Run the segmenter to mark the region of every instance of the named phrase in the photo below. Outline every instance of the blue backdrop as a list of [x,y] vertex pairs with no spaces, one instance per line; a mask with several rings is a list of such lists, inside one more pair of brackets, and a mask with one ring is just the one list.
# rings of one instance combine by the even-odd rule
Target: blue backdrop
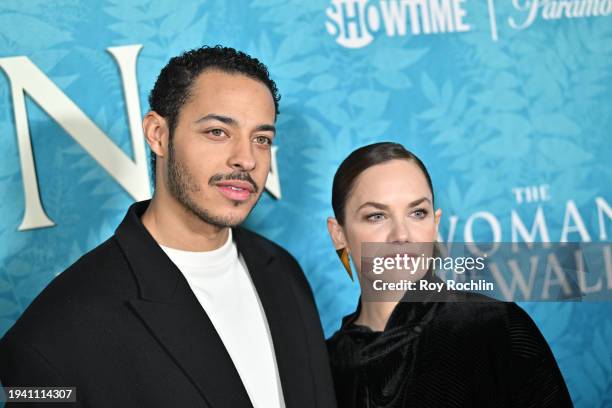
[[[148,176],[143,176],[142,135],[138,125],[130,127],[129,114],[138,120],[147,109],[146,97],[159,71],[171,56],[203,44],[223,44],[244,50],[266,62],[282,94],[273,182],[248,220],[246,225],[288,248],[299,260],[314,290],[325,333],[329,336],[338,328],[341,317],[355,309],[359,289],[342,270],[325,229],[326,217],[331,215],[331,179],[341,160],[356,147],[380,140],[399,141],[420,156],[431,171],[438,205],[444,211],[440,237],[445,241],[488,240],[608,242],[612,233],[612,134],[612,0],[387,0],[208,0],[204,1],[116,0],[3,0],[0,4],[0,204],[0,332],[1,336],[49,281],[83,254],[111,235],[130,203],[150,193]],[[524,303],[551,345],[577,407],[612,407],[612,306],[608,303]]]

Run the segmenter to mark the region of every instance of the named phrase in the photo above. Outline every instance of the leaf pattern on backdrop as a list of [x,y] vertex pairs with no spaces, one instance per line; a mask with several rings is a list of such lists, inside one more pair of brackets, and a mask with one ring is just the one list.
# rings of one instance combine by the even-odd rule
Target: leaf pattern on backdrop
[[[3,216],[3,222],[0,226],[0,329],[3,334],[12,324],[30,302],[63,267],[57,267],[57,262],[68,266],[82,251],[67,260],[65,246],[56,244],[56,239],[46,232],[36,234],[16,232],[24,213],[23,188],[15,133],[12,103],[8,80],[4,75],[0,85],[0,136],[3,146],[0,156],[0,192],[3,198],[0,202],[0,212]],[[0,32],[0,57],[26,55],[44,72],[52,77],[59,86],[68,85],[57,67],[69,53],[65,50],[74,42],[74,35],[68,28],[83,17],[81,4],[77,1],[60,1],[52,6],[42,1],[20,2],[8,0],[0,4],[0,26],[12,28]],[[50,136],[42,127],[48,119],[38,112],[30,115],[30,129],[33,139],[41,133]],[[56,199],[61,190],[53,190],[51,200]],[[67,179],[57,177],[57,183],[66,183]],[[33,112],[32,104],[28,102],[28,112]],[[63,7],[71,11],[59,12]],[[35,155],[37,145],[33,140]],[[79,77],[77,72],[72,78]],[[38,162],[39,173],[41,167]]]
[[[405,144],[425,161],[434,179],[437,206],[443,207],[442,236],[448,236],[448,216],[460,217],[454,240],[461,241],[466,217],[480,210],[492,211],[503,226],[505,240],[509,240],[510,209],[515,209],[529,226],[537,205],[516,206],[510,187],[549,183],[555,200],[544,204],[551,239],[558,240],[567,200],[575,200],[594,240],[598,236],[599,222],[593,201],[598,195],[610,202],[611,112],[612,27],[609,17],[538,22],[525,31],[513,31],[505,21],[512,11],[511,1],[496,1],[500,41],[491,41],[487,11],[480,1],[465,1],[472,32],[425,36],[387,37],[379,32],[371,45],[360,49],[341,48],[325,29],[327,0],[216,0],[176,2],[171,0],[124,0],[84,1],[4,0],[0,5],[0,26],[12,28],[0,32],[0,56],[26,55],[82,109],[128,156],[132,151],[119,72],[106,47],[143,44],[136,67],[142,112],[147,112],[147,96],[161,67],[174,55],[200,45],[224,44],[242,49],[260,58],[268,67],[282,94],[276,141],[282,200],[276,200],[266,192],[248,219],[247,226],[283,245],[299,260],[313,289],[326,335],[332,335],[343,316],[354,310],[359,292],[357,284],[350,283],[337,258],[326,229],[326,218],[331,215],[331,183],[339,163],[355,148],[375,141],[394,140]],[[0,201],[0,334],[4,333],[50,279],[84,253],[111,235],[132,199],[99,165],[35,104],[29,101],[27,107],[41,195],[45,208],[56,227],[17,233],[23,212],[23,189],[8,79],[0,75],[0,137],[4,143],[0,156],[0,193],[7,198]],[[577,407],[603,407],[612,405],[612,363],[608,345],[612,337],[612,321],[609,304],[523,304],[551,344]],[[486,239],[488,232],[484,227],[476,232]]]
[[[413,85],[410,75],[412,67],[422,61],[428,52],[428,47],[406,48],[407,40],[389,41],[374,50],[374,56],[370,50],[342,50],[325,31],[324,3],[320,2],[284,1],[283,5],[258,0],[250,2],[251,8],[262,12],[260,20],[272,27],[254,39],[248,50],[267,64],[282,94],[278,144],[282,175],[292,174],[292,179],[280,179],[288,197],[277,204],[265,199],[258,204],[247,224],[281,243],[293,253],[305,270],[315,293],[319,309],[331,311],[321,315],[326,334],[332,334],[342,316],[354,309],[358,293],[357,285],[348,285],[326,230],[326,218],[331,215],[331,186],[334,173],[343,158],[356,147],[386,138],[394,118],[387,108],[392,93],[400,91],[410,92]],[[271,215],[281,208],[291,222],[280,228]]]
[[[441,206],[465,221],[465,215],[485,209],[494,213],[505,228],[503,240],[510,241],[510,208],[514,208],[530,226],[538,203],[517,206],[509,188],[549,183],[554,201],[543,204],[551,240],[559,241],[567,200],[573,200],[580,209],[586,209],[595,215],[585,221],[592,231],[599,230],[594,198],[601,195],[610,201],[609,192],[602,188],[604,180],[610,181],[609,159],[612,149],[605,132],[612,124],[605,96],[612,94],[612,26],[604,19],[576,20],[556,24],[544,21],[526,31],[518,33],[502,26],[498,43],[483,40],[486,29],[465,34],[452,41],[463,54],[457,57],[459,76],[434,79],[425,72],[421,78],[421,91],[428,104],[418,115],[421,126],[430,136],[433,144],[454,175],[441,188]],[[612,396],[610,352],[602,347],[603,339],[611,339],[608,329],[612,324],[609,305],[533,304],[523,305],[535,320],[547,339],[558,361],[576,406],[609,406]],[[488,19],[485,8],[473,7],[470,13],[477,26],[487,28]],[[575,335],[579,327],[594,329],[593,336]],[[498,10],[498,15],[507,15],[511,6],[509,2]],[[463,236],[457,233],[454,240],[461,241]],[[485,232],[483,240],[491,239]]]

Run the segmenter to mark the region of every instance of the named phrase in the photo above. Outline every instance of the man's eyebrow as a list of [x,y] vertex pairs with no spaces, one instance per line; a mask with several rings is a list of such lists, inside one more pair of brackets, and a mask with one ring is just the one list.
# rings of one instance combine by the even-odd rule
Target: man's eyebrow
[[238,124],[238,122],[233,118],[227,116],[216,114],[208,114],[198,119],[195,123],[201,123],[210,120],[216,120],[226,124],[234,126]]
[[276,133],[276,129],[274,125],[268,124],[261,124],[263,125],[258,125],[255,130],[256,131],[260,132],[264,132],[268,131],[274,133]]
[[[211,120],[216,120],[231,126],[238,126],[238,121],[231,117],[223,115],[217,114],[208,114],[198,119],[195,123],[197,124]],[[260,132],[264,132],[268,131],[276,134],[276,129],[274,125],[270,124],[261,124],[256,127],[254,131]]]

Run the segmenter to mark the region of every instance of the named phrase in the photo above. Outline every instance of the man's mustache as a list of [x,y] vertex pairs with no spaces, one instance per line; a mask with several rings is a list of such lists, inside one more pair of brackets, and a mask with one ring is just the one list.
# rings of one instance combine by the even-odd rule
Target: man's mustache
[[209,185],[212,186],[216,185],[217,183],[221,181],[234,180],[245,181],[251,184],[255,193],[259,192],[259,189],[255,181],[251,177],[249,173],[245,172],[235,172],[228,174],[221,174],[219,173],[212,176],[209,180]]

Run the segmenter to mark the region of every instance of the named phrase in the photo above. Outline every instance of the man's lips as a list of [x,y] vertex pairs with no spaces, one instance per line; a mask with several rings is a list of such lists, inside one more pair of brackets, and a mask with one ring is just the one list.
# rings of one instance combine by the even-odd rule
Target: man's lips
[[254,192],[254,188],[253,187],[249,182],[237,180],[226,180],[224,181],[218,182],[216,185],[220,187],[232,187],[238,189],[246,190],[250,193]]
[[217,183],[216,185],[220,192],[227,198],[233,201],[243,201],[247,200],[254,191],[253,187],[250,183],[238,180],[228,180]]

